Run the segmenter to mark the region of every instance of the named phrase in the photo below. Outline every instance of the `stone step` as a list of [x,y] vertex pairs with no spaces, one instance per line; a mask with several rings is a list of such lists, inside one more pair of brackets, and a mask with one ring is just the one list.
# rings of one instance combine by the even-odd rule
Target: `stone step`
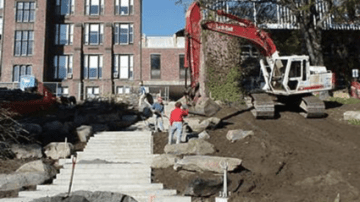
[[[85,163],[79,162],[75,165],[75,169],[114,169],[123,170],[121,169],[128,170],[128,169],[135,170],[143,170],[141,169],[148,170],[152,170],[149,167],[141,164],[135,164],[117,163]],[[65,169],[70,169],[72,168],[72,164],[64,164],[63,167]]]
[[[128,179],[122,178],[106,179],[100,178],[96,179],[80,178],[79,177],[73,179],[73,184],[77,184],[78,185],[83,184],[87,184],[91,183],[96,184],[117,185],[126,184],[135,184],[137,183],[142,184],[146,184],[146,183],[150,184],[151,182],[151,177],[147,178],[139,179],[141,178],[135,179]],[[66,178],[56,179],[53,181],[53,185],[69,185],[70,179],[70,177]]]
[[[97,184],[93,184],[81,185],[73,184],[72,187],[72,191],[84,189],[82,190],[94,190],[98,189],[99,191],[106,190],[110,191],[114,190],[129,191],[142,191],[159,190],[163,189],[163,184],[159,183],[151,183],[153,184],[147,183],[137,183],[133,184],[119,184],[115,185]],[[38,185],[36,191],[59,191],[63,190],[67,191],[69,187],[69,184],[65,185],[56,185],[53,184],[49,185]]]
[[128,141],[142,141],[147,140],[147,141],[151,140],[152,137],[149,135],[145,136],[143,135],[141,136],[136,135],[132,136],[125,137],[121,136],[95,136],[90,138],[90,141],[99,140],[111,140]]
[[138,201],[136,202],[191,202],[191,197],[177,196],[158,196],[154,195],[156,196],[144,197],[136,197],[134,198]]
[[150,135],[153,133],[149,131],[106,131],[104,132],[100,132],[93,134],[96,135],[118,135],[122,136],[138,134],[138,135],[141,134],[146,135]]
[[[91,180],[98,181],[102,180],[106,181],[110,181],[116,184],[116,183],[121,184],[126,184],[147,183],[151,183],[151,177],[149,176],[140,176],[138,177],[134,176],[130,176],[130,177],[112,174],[107,174],[109,175],[103,174],[105,175],[95,175],[90,177],[85,175],[77,175],[73,177],[73,182],[82,182],[85,180],[93,181]],[[59,175],[61,176],[57,176],[56,180],[54,180],[54,184],[60,182],[58,183],[63,182],[63,183],[71,181],[70,180],[70,176],[69,176]],[[109,178],[106,177],[109,176]]]
[[[153,198],[164,198],[171,197],[176,195],[176,190],[158,190],[138,191],[122,191],[116,190],[118,191],[109,191],[112,192],[116,192],[130,196],[138,200],[144,201],[145,198],[147,202]],[[45,191],[24,191],[19,193],[20,196],[21,194],[21,198],[30,198],[35,199],[44,197],[48,197],[55,196],[61,194],[67,193],[67,189],[65,190]],[[78,191],[73,189],[72,189],[72,191]],[[93,191],[91,190],[85,190],[88,191]]]
[[[119,168],[109,167],[108,168],[102,167],[89,167],[91,166],[85,167],[81,167],[76,165],[74,170],[75,174],[85,173],[89,174],[108,173],[119,173],[128,175],[142,173],[151,173],[151,169],[149,168],[139,168],[133,167],[135,168],[128,167],[124,168],[118,167]],[[60,174],[70,174],[72,170],[70,166],[68,167],[60,170]]]
[[151,152],[133,152],[130,151],[126,152],[122,152],[124,153],[119,152],[119,153],[114,152],[102,153],[89,153],[79,152],[77,156],[78,158],[79,159],[85,156],[85,157],[98,158],[105,158],[110,157],[108,158],[119,157],[132,158],[136,157],[140,157],[144,156],[151,155]]

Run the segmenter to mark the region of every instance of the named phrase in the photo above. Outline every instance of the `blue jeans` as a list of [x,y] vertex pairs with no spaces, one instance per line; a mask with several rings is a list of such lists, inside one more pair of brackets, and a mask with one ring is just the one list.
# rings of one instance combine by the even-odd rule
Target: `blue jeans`
[[182,122],[173,122],[173,123],[169,131],[169,139],[168,144],[172,144],[172,143],[173,136],[176,130],[177,134],[176,144],[179,144],[181,139],[182,129]]
[[159,128],[162,132],[164,130],[162,117],[155,114],[153,114],[154,123],[155,127],[155,131],[156,133]]

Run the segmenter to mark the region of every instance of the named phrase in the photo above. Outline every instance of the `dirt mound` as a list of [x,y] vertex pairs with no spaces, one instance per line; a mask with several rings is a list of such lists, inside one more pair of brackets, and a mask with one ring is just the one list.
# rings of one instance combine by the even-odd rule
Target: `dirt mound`
[[[321,119],[306,119],[297,113],[284,108],[276,109],[280,111],[279,118],[272,120],[260,120],[254,119],[250,112],[244,112],[229,117],[224,122],[222,128],[214,130],[208,132],[211,137],[208,141],[216,146],[217,150],[214,155],[219,156],[239,158],[243,160],[242,168],[229,174],[231,196],[229,201],[262,201],[266,202],[279,201],[290,201],[294,202],[301,201],[333,201],[339,192],[342,201],[359,201],[360,180],[358,169],[360,165],[359,149],[360,141],[360,126],[349,124],[341,119],[344,111],[360,109],[360,103],[352,105],[345,105],[327,109],[328,117]],[[176,189],[182,194],[193,177],[213,177],[213,173],[200,174],[183,171],[178,173],[171,168],[165,169],[154,169],[154,181],[164,183],[165,187]],[[235,129],[254,130],[255,136],[249,136],[242,140],[232,143],[226,139],[226,131]],[[155,133],[154,138],[154,153],[163,153],[163,149],[167,141],[167,133]],[[234,108],[225,108],[220,112],[221,116],[234,112]]]

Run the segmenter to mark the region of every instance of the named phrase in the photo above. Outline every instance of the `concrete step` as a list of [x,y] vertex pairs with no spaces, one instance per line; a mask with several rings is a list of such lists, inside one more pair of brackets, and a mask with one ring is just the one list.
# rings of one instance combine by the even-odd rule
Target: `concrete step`
[[[110,163],[118,163],[129,164],[144,165],[145,167],[145,163],[147,165],[150,163],[153,156],[154,155],[149,155],[139,158],[116,158],[108,159],[110,158],[105,159],[93,158],[88,157],[84,158],[77,158],[77,162],[92,161],[97,161],[101,160],[102,161],[106,161]],[[72,159],[59,159],[59,165],[71,165],[72,163]]]
[[84,156],[93,157],[91,158],[98,157],[96,158],[111,157],[127,157],[125,158],[132,157],[140,157],[148,155],[151,155],[151,152],[133,152],[129,151],[127,152],[117,152],[119,153],[113,152],[106,152],[100,153],[102,152],[96,153],[78,152],[77,157],[80,158]]
[[[139,168],[135,169],[127,168],[101,168],[101,171],[99,168],[95,168],[87,167],[89,168],[79,167],[75,167],[74,173],[77,175],[78,174],[88,174],[92,175],[101,174],[107,174],[114,173],[126,175],[133,175],[146,174],[150,175],[151,173],[151,169],[149,168]],[[60,172],[61,175],[65,174],[71,174],[72,170],[72,169],[68,168],[70,169],[61,169]]]
[[[152,181],[151,180],[150,176],[138,176],[138,177],[134,175],[132,176],[127,176],[115,174],[104,174],[102,175],[95,175],[90,177],[89,175],[74,175],[73,180],[73,182],[77,182],[79,180],[95,180],[100,181],[100,180],[116,182],[123,184],[125,184],[125,182],[128,182],[129,184],[138,183],[149,183]],[[53,182],[69,182],[70,180],[70,175],[58,175],[60,176],[56,176],[56,181]]]
[[[73,179],[73,184],[87,184],[91,183],[96,184],[117,185],[126,184],[133,184],[137,183],[142,184],[148,183],[149,184],[151,183],[151,179],[150,177],[146,178],[145,177],[143,178],[132,179],[120,178],[106,179],[102,178],[94,179],[95,178],[90,179],[86,178],[79,178],[79,177]],[[66,178],[56,179],[53,181],[53,185],[69,185],[70,179],[70,177]]]
[[[120,184],[116,185],[96,184],[91,184],[88,186],[87,187],[99,188],[104,189],[113,187],[117,189],[117,190],[130,191],[135,191],[152,190],[156,190],[160,189],[160,190],[164,188],[164,185],[160,183],[151,183],[153,184],[147,183],[138,183],[134,184]],[[69,185],[65,186],[61,185],[62,186],[58,185],[50,184],[52,185],[40,185],[36,186],[36,191],[44,191],[61,190],[65,187],[68,187],[65,189],[66,191],[69,189]],[[75,185],[78,187],[80,187],[75,184],[72,185],[76,186]],[[84,186],[83,186],[84,188],[86,187]]]
[[139,202],[191,202],[191,197],[179,196],[160,196],[154,195],[156,196],[140,197],[135,197],[135,199]]
[[[133,197],[133,198],[142,200],[147,199],[147,202],[151,199],[154,198],[158,197],[160,198],[174,196],[176,195],[176,190],[158,190],[138,191],[123,191],[117,190],[119,191],[109,191],[111,192],[115,192],[124,194]],[[24,191],[19,193],[20,196],[21,194],[21,198],[30,198],[34,199],[38,198],[55,196],[61,194],[67,193],[67,189],[65,190],[45,191]],[[72,189],[72,191],[78,191],[73,189]],[[93,191],[91,190],[85,190],[88,191]]]
[[133,132],[135,131],[107,131],[105,132],[99,132],[94,134],[94,136],[99,136],[97,135],[102,136],[100,135],[105,136],[112,136],[110,135],[124,136],[141,135],[150,135],[153,133],[149,131],[144,132],[146,131],[139,131]]
[[2,198],[1,197],[0,202],[29,202],[33,200],[33,198],[21,197],[18,197],[14,198]]
[[[126,170],[130,169],[135,170],[152,170],[149,167],[141,164],[134,164],[116,163],[97,163],[99,164],[91,163],[82,163],[80,162],[75,165],[75,169],[111,169]],[[70,169],[72,168],[72,164],[64,164],[63,167],[65,169]]]

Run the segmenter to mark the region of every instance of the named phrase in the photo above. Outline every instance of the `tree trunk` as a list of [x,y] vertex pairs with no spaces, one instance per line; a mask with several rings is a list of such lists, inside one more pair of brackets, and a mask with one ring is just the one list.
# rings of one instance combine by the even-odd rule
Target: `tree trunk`
[[306,50],[308,55],[309,55],[310,59],[312,65],[324,65],[324,61],[323,56],[321,43],[322,39],[322,33],[321,28],[315,25],[313,21],[313,16],[311,15],[307,17],[303,16],[298,16],[300,26],[300,31],[302,32],[303,38],[303,43],[305,43]]

